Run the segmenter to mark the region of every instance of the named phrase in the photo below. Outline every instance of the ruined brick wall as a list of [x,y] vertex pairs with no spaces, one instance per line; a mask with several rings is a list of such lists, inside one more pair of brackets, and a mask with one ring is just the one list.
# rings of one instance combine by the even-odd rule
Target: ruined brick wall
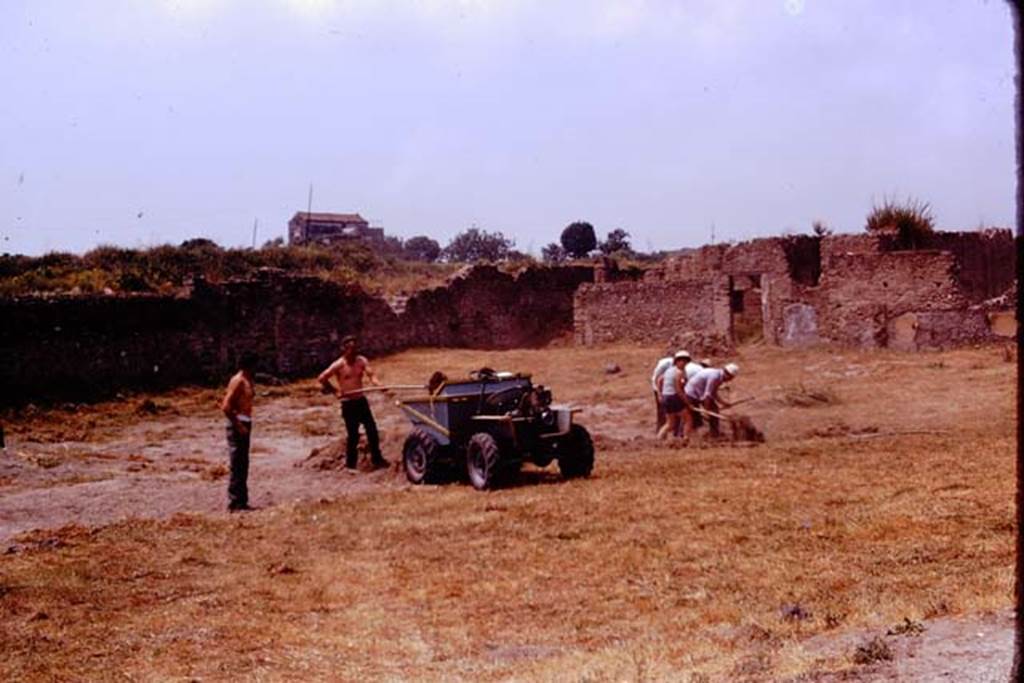
[[665,264],[648,272],[646,280],[685,280],[717,274],[740,276],[767,274],[787,275],[799,281],[814,282],[820,270],[819,238],[805,235],[756,239],[732,245],[724,244],[705,246],[685,254],[668,259]]
[[[1015,281],[1012,234],[1004,229],[965,233],[940,232],[929,236],[926,247],[915,251],[896,251],[891,237],[862,234],[828,236],[813,242],[792,242],[785,247],[790,266],[788,274],[775,269],[763,276],[761,285],[765,339],[784,346],[804,346],[824,342],[864,348],[882,347],[909,350],[938,349],[1008,337],[1007,311],[980,311],[971,305],[1004,293]],[[818,259],[818,274],[813,276],[814,259]]]
[[206,315],[186,300],[167,297],[134,297],[126,299],[46,299],[0,300],[0,402],[7,404],[42,395],[75,396],[110,393],[116,385],[151,387],[165,385],[165,377],[174,376],[182,382],[200,381],[205,366],[220,356],[220,348],[205,343],[209,334],[202,332]]
[[725,250],[722,255],[721,272],[730,275],[743,275],[773,273],[781,274],[789,272],[789,264],[784,246],[784,238],[770,238],[745,242],[734,245]]
[[827,270],[833,258],[858,254],[876,254],[882,251],[881,243],[877,236],[868,234],[838,234],[822,237],[820,251],[823,270]]
[[949,253],[913,251],[884,254],[859,254],[835,257],[822,277],[821,290],[817,298],[819,316],[818,325],[824,338],[842,345],[871,348],[889,346],[890,321],[906,313],[917,311],[960,310],[968,306],[955,281],[955,261]]
[[310,278],[265,278],[255,281],[214,286],[199,282],[190,297],[153,296],[28,298],[0,300],[0,315],[5,322],[0,337],[0,403],[9,404],[42,398],[85,399],[108,396],[122,389],[158,389],[188,383],[221,382],[244,350],[253,350],[261,357],[261,370],[286,376],[310,372],[330,360],[343,331],[358,331],[368,298],[361,290],[342,287]]
[[907,251],[884,254],[858,255],[835,258],[821,278],[822,286],[831,290],[833,298],[874,300],[896,308],[911,306],[946,307],[965,305],[966,300],[956,278],[956,261],[949,252],[933,251]]
[[[408,339],[404,345],[483,348],[508,348],[540,346],[572,329],[573,311],[573,295],[580,284],[593,281],[593,269],[585,266],[571,266],[556,268],[530,268],[513,277],[492,266],[479,266],[459,272],[446,286],[420,292],[409,299],[403,316],[396,321],[402,329],[385,334],[407,335]],[[377,324],[371,322],[369,330],[377,330]]]
[[[883,239],[864,236],[841,236],[825,238],[822,243],[822,274],[819,285],[810,288],[779,281],[766,308],[771,310],[773,341],[785,346],[802,346],[823,342],[862,348],[890,348],[904,350],[942,349],[1006,337],[1004,313],[978,310],[973,305],[983,293],[1005,282],[1006,272],[1000,264],[1005,255],[985,251],[996,247],[997,239],[977,251],[966,245],[977,244],[977,233],[960,233],[935,243],[960,245],[957,250],[887,251]],[[964,263],[972,264],[980,276],[965,279]]]
[[937,232],[928,237],[925,247],[946,251],[952,254],[957,265],[957,278],[964,295],[973,302],[980,302],[1000,295],[1010,287],[1016,278],[1013,237],[1011,231],[994,229],[974,232]]
[[[989,229],[975,232],[936,232],[926,236],[920,244],[920,251],[942,251],[952,255],[955,263],[954,276],[961,291],[968,300],[976,303],[1002,294],[1016,279],[1012,231],[1005,229]],[[895,235],[831,235],[822,241],[822,270],[831,269],[833,258],[857,254],[874,254],[901,253]]]
[[710,245],[672,258],[661,267],[648,272],[647,281],[681,282],[727,276],[732,306],[730,316],[724,318],[721,327],[727,336],[731,335],[739,339],[756,338],[756,327],[769,343],[780,343],[784,326],[783,302],[789,302],[794,287],[815,286],[821,275],[821,239],[816,236],[797,236],[757,239],[733,245]]
[[572,330],[573,294],[580,283],[593,281],[592,269],[586,267],[530,268],[515,277],[487,266],[464,272],[447,285],[412,296],[403,314],[396,314],[385,301],[361,290],[309,277],[291,277],[268,273],[255,280],[214,285],[197,281],[190,296],[72,297],[0,299],[0,404],[21,403],[42,398],[77,400],[105,397],[123,389],[162,388],[188,383],[222,383],[243,351],[251,348],[261,356],[261,370],[287,378],[315,374],[337,356],[341,337],[349,333],[360,334],[363,350],[373,356],[415,346],[503,348],[541,345]]
[[[927,250],[897,251],[891,237],[874,235],[795,236],[754,240],[735,245],[711,245],[682,254],[648,272],[644,282],[650,289],[617,287],[599,290],[582,290],[577,298],[576,337],[579,343],[663,338],[660,309],[642,301],[642,290],[657,298],[656,284],[673,284],[682,291],[696,292],[717,278],[725,278],[726,314],[718,313],[715,329],[735,339],[751,338],[759,324],[766,342],[787,346],[804,346],[827,342],[853,347],[916,349],[944,348],[1008,336],[1007,305],[1001,311],[979,310],[975,305],[1005,292],[1015,282],[1013,241],[1008,230],[992,230],[972,233],[936,233],[928,238]],[[615,303],[619,291],[630,295],[627,308]],[[599,301],[602,294],[610,303]]]
[[574,328],[576,344],[587,345],[613,342],[662,343],[689,333],[727,336],[729,315],[728,279],[722,275],[709,278],[670,281],[652,281],[583,285],[576,291]]
[[671,257],[658,267],[649,269],[644,278],[650,281],[680,281],[705,277],[722,272],[722,264],[725,252],[730,247],[726,243],[716,245],[707,245],[700,248],[678,256]]

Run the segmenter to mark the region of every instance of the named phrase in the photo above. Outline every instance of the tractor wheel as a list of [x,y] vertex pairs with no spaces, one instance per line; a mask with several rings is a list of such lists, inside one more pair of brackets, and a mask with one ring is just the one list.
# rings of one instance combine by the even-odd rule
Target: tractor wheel
[[466,454],[467,472],[470,482],[475,489],[484,490],[493,488],[498,480],[500,465],[500,449],[495,439],[489,434],[481,432],[472,436],[469,441]]
[[563,477],[567,479],[581,477],[588,477],[592,472],[594,461],[594,448],[592,440],[588,431],[580,425],[574,424],[559,449],[558,462],[559,469]]
[[441,467],[437,457],[440,446],[432,436],[420,428],[415,428],[408,436],[403,447],[403,463],[408,481],[414,484],[432,483],[438,479]]

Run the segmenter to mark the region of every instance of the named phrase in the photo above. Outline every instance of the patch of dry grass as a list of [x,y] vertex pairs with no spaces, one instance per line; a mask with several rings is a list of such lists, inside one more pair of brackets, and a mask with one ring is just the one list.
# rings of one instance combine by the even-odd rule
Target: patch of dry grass
[[137,393],[128,398],[91,403],[65,403],[47,409],[30,405],[25,407],[0,409],[0,416],[8,435],[25,441],[41,443],[94,442],[112,438],[127,425],[134,425],[160,414],[183,415],[216,411],[224,389],[212,388],[183,387],[161,394]]
[[[115,677],[240,679],[669,680],[771,679],[856,665],[850,658],[820,658],[802,644],[816,634],[1003,608],[1011,602],[1013,555],[1013,376],[999,355],[988,349],[942,354],[951,377],[928,367],[934,356],[745,350],[734,393],[757,395],[755,420],[768,425],[769,442],[757,448],[676,449],[630,435],[650,432],[648,374],[656,349],[566,349],[505,352],[416,350],[378,363],[387,382],[423,381],[436,368],[453,375],[480,366],[533,370],[536,380],[552,385],[557,399],[595,407],[580,418],[604,440],[593,479],[567,482],[528,470],[521,485],[485,494],[460,486],[391,489],[313,504],[273,508],[245,516],[179,515],[166,522],[129,521],[99,530],[75,528],[35,534],[21,542],[33,549],[0,558],[0,676],[7,680]],[[772,401],[782,388],[800,383],[828,385],[844,398],[811,410],[781,409]],[[874,423],[873,438],[803,436],[818,423]],[[970,381],[979,393],[966,397],[950,379]],[[606,377],[602,368],[612,359],[624,370]]]
[[893,659],[893,652],[891,648],[881,636],[876,636],[857,646],[853,655],[853,662],[860,665],[866,665],[881,661],[889,661]]
[[800,384],[784,387],[780,399],[782,405],[793,407],[811,407],[838,403],[840,399],[833,389],[826,387],[809,387]]
[[311,412],[304,416],[302,423],[299,426],[300,433],[305,436],[318,437],[329,435],[337,431],[338,425],[338,418],[334,411],[320,410],[321,411]]

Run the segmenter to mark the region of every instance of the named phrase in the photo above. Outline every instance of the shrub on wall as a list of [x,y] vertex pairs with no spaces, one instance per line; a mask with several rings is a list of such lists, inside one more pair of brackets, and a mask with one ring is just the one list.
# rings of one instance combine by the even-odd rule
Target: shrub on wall
[[551,264],[561,264],[566,260],[567,255],[561,245],[556,243],[550,243],[542,248],[541,253],[542,260],[546,263]]
[[925,245],[928,237],[934,232],[934,221],[929,203],[914,199],[909,199],[902,203],[887,198],[881,205],[875,205],[867,216],[866,231],[872,234],[892,236],[895,241],[894,247],[900,249],[916,249]]
[[600,251],[606,255],[617,254],[624,255],[628,255],[632,254],[632,247],[629,239],[630,234],[619,227],[608,232],[606,240],[599,244]]

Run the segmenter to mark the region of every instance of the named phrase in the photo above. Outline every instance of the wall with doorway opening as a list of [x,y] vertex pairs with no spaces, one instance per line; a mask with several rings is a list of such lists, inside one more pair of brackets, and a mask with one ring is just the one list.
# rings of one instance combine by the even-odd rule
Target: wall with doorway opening
[[[581,344],[664,338],[665,321],[697,331],[708,330],[739,343],[763,340],[783,346],[803,346],[826,343],[865,348],[931,349],[1013,338],[1007,331],[1017,327],[1006,320],[1016,302],[1003,294],[1015,283],[1013,238],[1009,230],[988,230],[969,233],[935,233],[917,250],[900,250],[890,235],[799,236],[759,239],[734,245],[710,245],[682,254],[647,272],[642,282],[627,287],[611,284],[600,290],[582,290],[576,298],[576,341]],[[689,291],[688,312],[668,317],[659,303],[668,291]]]

